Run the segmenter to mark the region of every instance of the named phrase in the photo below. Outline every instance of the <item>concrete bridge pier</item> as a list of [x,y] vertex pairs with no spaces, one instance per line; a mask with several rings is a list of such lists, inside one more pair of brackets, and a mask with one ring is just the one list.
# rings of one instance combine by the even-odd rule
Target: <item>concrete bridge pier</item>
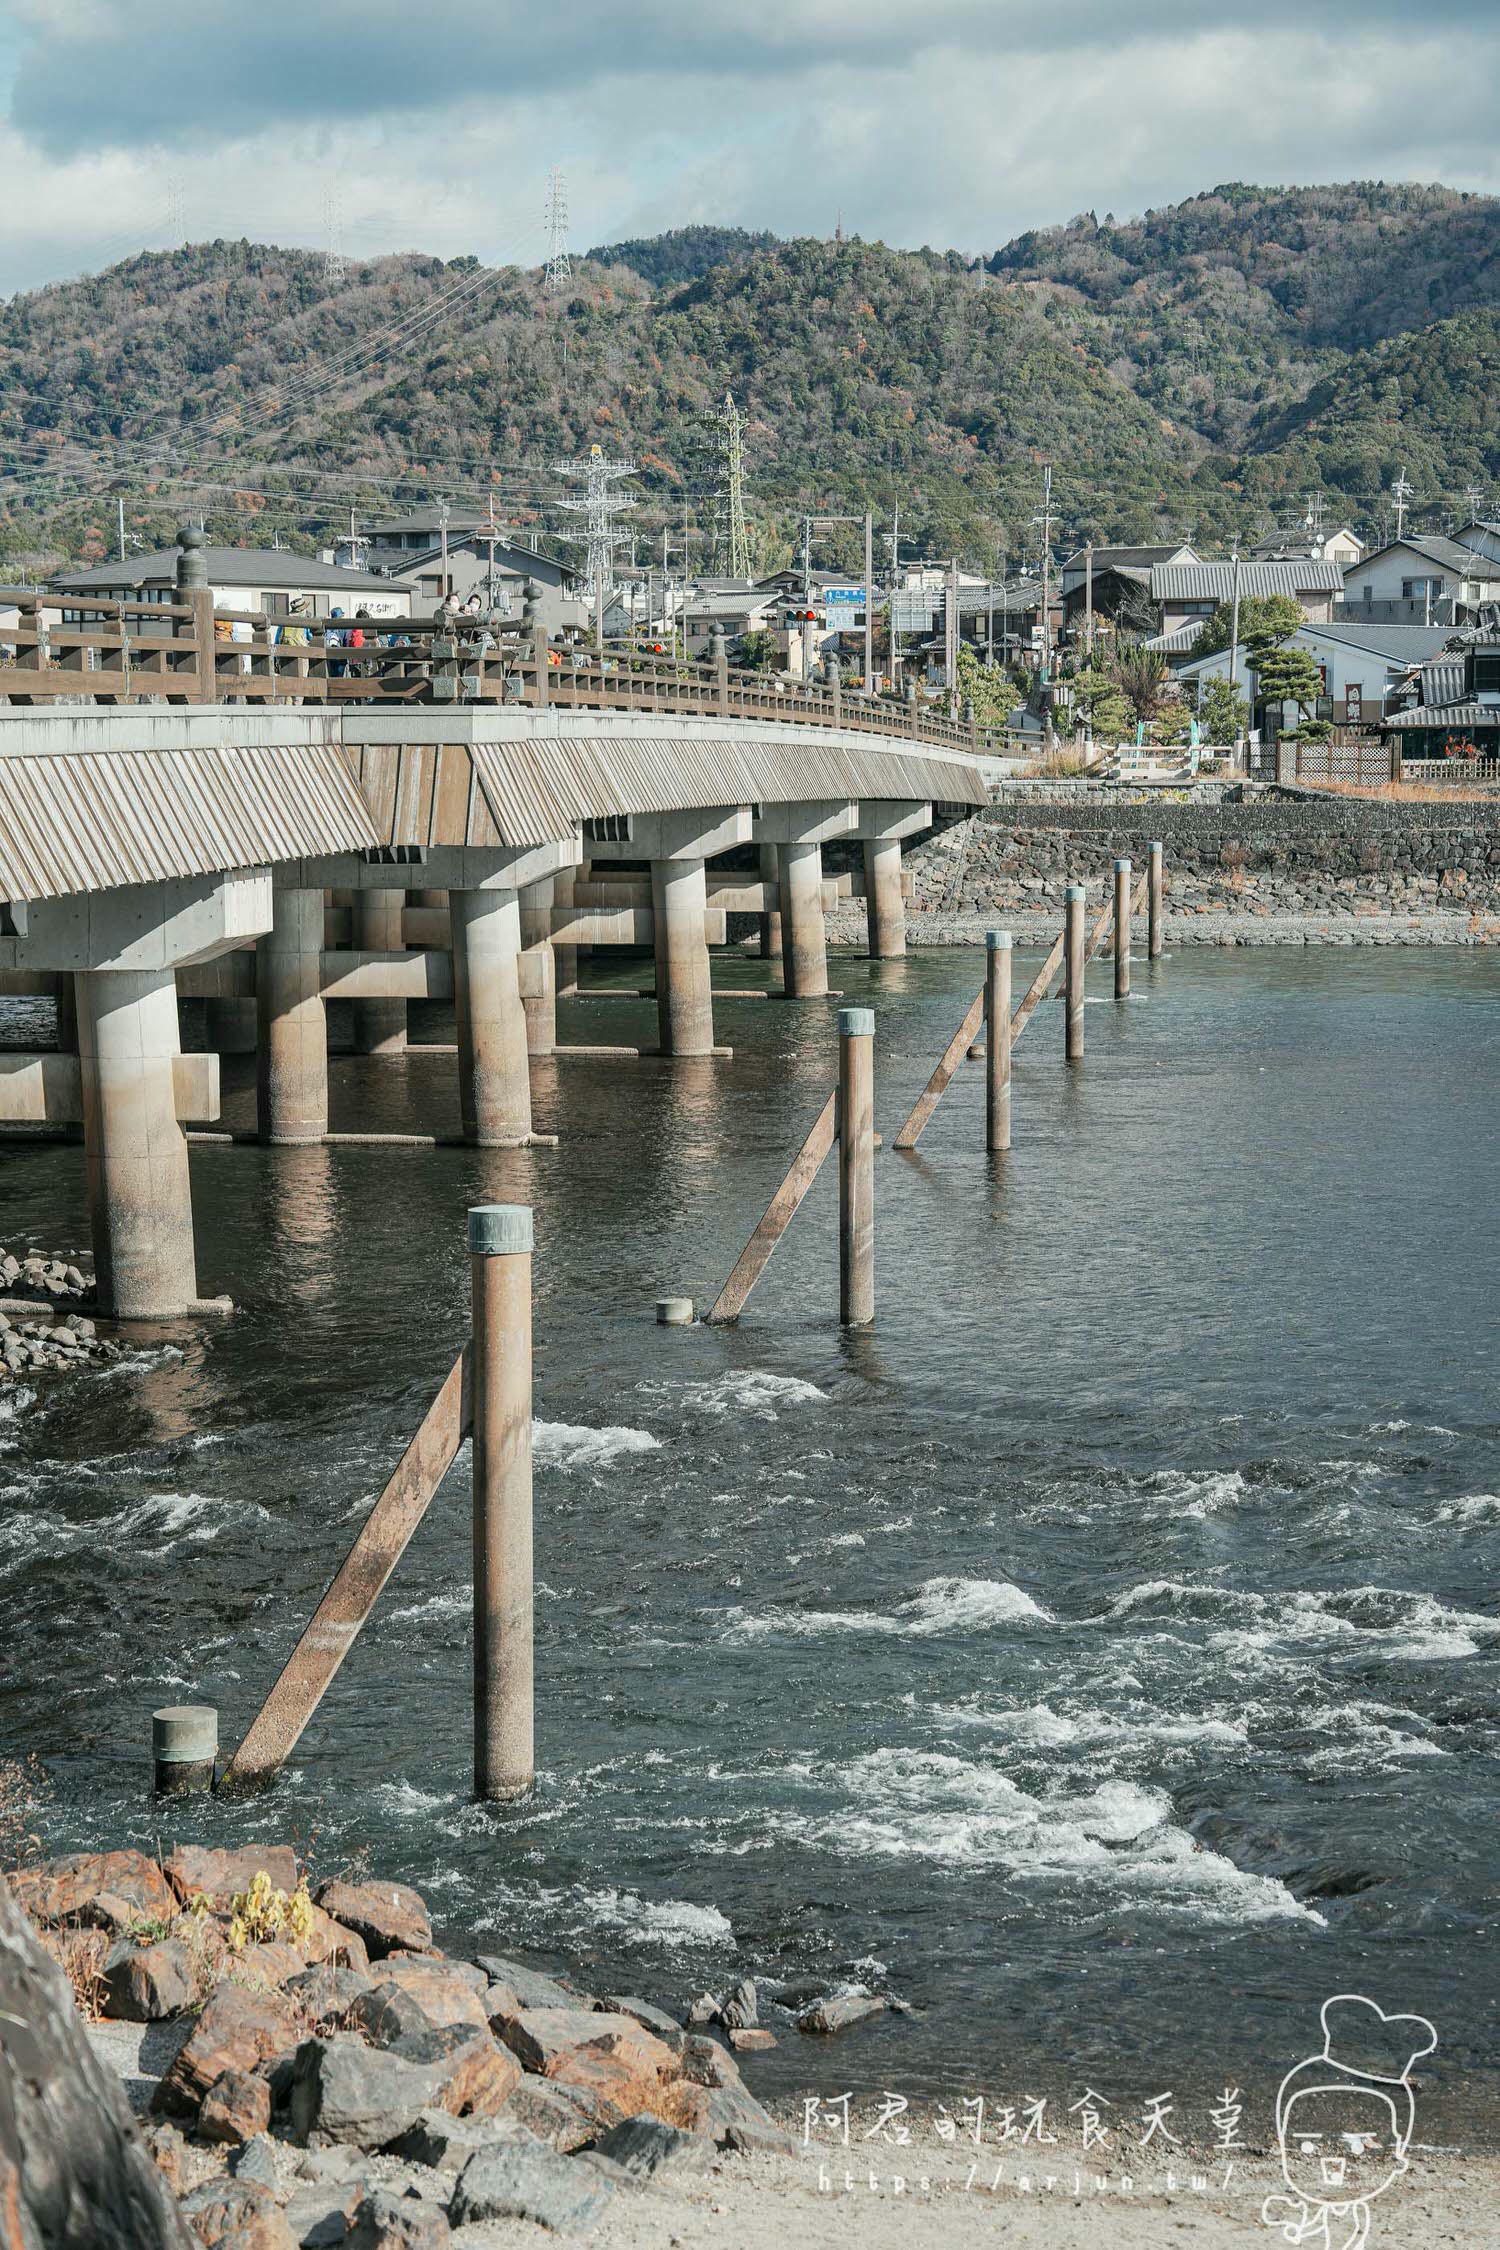
[[708,950],[706,860],[751,842],[751,808],[722,806],[703,809],[631,815],[627,834],[588,842],[594,867],[623,859],[648,861],[651,873],[651,896],[660,1048],[665,1055],[706,1056],[714,1048],[710,956]]
[[784,989],[788,998],[806,999],[826,996],[829,991],[825,926],[822,908],[822,858],[820,842],[795,842],[778,846],[778,872]]
[[901,883],[902,852],[899,840],[868,839],[863,843],[868,953],[873,960],[902,958],[906,950],[905,919]]
[[519,987],[521,937],[519,897],[514,890],[456,889],[450,892],[454,993],[458,1035],[460,1107],[464,1139],[478,1146],[509,1147],[526,1145],[532,1133],[527,1024]]
[[84,1142],[100,1310],[122,1318],[171,1318],[183,1315],[197,1298],[188,1148],[177,1114],[175,1072],[179,1046],[175,976],[171,969],[87,972],[76,976]]
[[705,922],[707,907],[705,864],[701,858],[653,859],[651,873],[659,1042],[662,1053],[679,1056],[712,1054],[714,1043],[710,961]]
[[754,829],[757,843],[775,846],[781,932],[783,985],[787,997],[801,1000],[825,996],[829,992],[822,887],[822,844],[859,834],[859,807],[848,800],[802,800],[762,807]]
[[257,1113],[260,1138],[271,1145],[293,1145],[321,1141],[328,1128],[328,1081],[326,1011],[322,993],[324,905],[323,888],[300,887],[275,890],[272,927],[259,941],[256,966],[258,1025]]
[[869,956],[874,959],[902,959],[906,950],[905,908],[902,886],[902,842],[932,826],[932,803],[894,800],[867,800],[860,805],[858,835],[862,839]]
[[558,961],[551,937],[552,917],[556,886],[552,878],[526,886],[519,894],[520,943],[528,958],[528,990],[522,993],[529,1054],[541,1058],[555,1053],[557,1040],[556,1003],[559,979]]
[[[397,953],[404,948],[403,918],[406,902],[405,889],[363,888],[352,893],[352,938],[355,949],[368,952]],[[355,1053],[367,1055],[403,1054],[407,1045],[407,1008],[404,999],[355,1000],[353,1007]]]

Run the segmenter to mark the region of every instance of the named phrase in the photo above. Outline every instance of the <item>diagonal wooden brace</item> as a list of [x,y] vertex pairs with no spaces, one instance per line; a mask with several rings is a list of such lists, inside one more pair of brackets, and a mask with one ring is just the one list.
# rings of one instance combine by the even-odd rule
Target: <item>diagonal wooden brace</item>
[[290,1755],[370,1613],[472,1427],[471,1350],[466,1344],[293,1650],[224,1775],[222,1785],[264,1780],[276,1772]]

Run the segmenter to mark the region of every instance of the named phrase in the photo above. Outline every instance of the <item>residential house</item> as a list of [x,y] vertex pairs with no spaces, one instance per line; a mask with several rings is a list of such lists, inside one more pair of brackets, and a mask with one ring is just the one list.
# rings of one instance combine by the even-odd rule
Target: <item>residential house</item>
[[[349,569],[283,550],[206,545],[198,549],[217,608],[262,613],[274,618],[287,618],[295,602],[300,612],[323,619],[338,610],[349,618],[360,612],[374,619],[410,618],[414,613],[412,588],[370,571]],[[176,598],[179,547],[58,574],[51,582],[54,591],[169,604]]]
[[1323,531],[1305,523],[1295,529],[1274,533],[1256,543],[1250,552],[1255,560],[1321,559],[1338,562],[1345,570],[1362,559],[1367,551],[1366,543],[1347,525],[1332,531]]
[[411,552],[387,566],[393,581],[411,585],[417,610],[426,614],[435,609],[446,593],[463,603],[476,594],[484,609],[520,621],[529,585],[536,585],[538,614],[549,632],[586,627],[592,614],[570,566],[498,538],[492,540],[487,529],[449,539],[445,564],[442,547]]
[[[1307,650],[1319,667],[1323,690],[1311,715],[1342,725],[1378,723],[1384,719],[1398,690],[1426,664],[1437,657],[1451,636],[1451,629],[1409,624],[1366,624],[1340,619],[1303,625],[1292,644]],[[1226,647],[1196,659],[1190,655],[1177,669],[1186,694],[1196,703],[1209,679],[1229,677],[1230,652]],[[1245,650],[1239,652],[1238,684],[1247,693],[1253,682]],[[1272,732],[1279,715],[1272,713]]]
[[1237,583],[1241,601],[1278,595],[1296,598],[1309,622],[1327,621],[1344,585],[1342,565],[1312,556],[1269,561],[1167,563],[1153,566],[1150,576],[1150,595],[1160,612],[1160,634],[1171,635],[1185,627],[1205,622],[1222,603],[1232,600]]
[[1190,545],[1182,543],[1139,546],[1097,546],[1091,551],[1078,549],[1064,561],[1060,575],[1060,593],[1064,626],[1077,638],[1091,599],[1094,617],[1114,619],[1123,611],[1132,622],[1142,618],[1151,600],[1151,571],[1160,565],[1197,563],[1200,559]]
[[1406,536],[1372,552],[1345,574],[1343,608],[1373,621],[1431,622],[1449,626],[1474,620],[1481,605],[1500,602],[1500,559],[1444,534],[1426,533]]
[[1417,699],[1404,698],[1387,723],[1390,738],[1398,742],[1403,760],[1470,754],[1500,757],[1500,636],[1448,635],[1442,657],[1423,665],[1411,692]]

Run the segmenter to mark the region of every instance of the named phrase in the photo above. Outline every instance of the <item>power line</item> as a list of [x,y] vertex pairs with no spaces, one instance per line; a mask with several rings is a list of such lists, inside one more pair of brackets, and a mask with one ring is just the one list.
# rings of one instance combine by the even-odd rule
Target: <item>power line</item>
[[544,296],[556,299],[571,285],[572,269],[568,241],[569,216],[565,181],[560,168],[553,167],[548,178],[543,221],[547,239],[547,253],[543,282]]

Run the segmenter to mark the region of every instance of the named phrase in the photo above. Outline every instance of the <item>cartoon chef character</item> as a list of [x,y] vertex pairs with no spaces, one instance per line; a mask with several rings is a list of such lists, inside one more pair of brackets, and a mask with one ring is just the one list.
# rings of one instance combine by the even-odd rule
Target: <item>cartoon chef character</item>
[[1268,2196],[1261,2217],[1290,2243],[1315,2245],[1315,2250],[1363,2250],[1369,2239],[1370,2204],[1409,2168],[1407,2152],[1416,2116],[1409,2071],[1438,2044],[1432,2023],[1418,2015],[1386,2015],[1376,2004],[1359,1995],[1343,1994],[1326,1999],[1321,2010],[1323,2049],[1288,2071],[1278,2091],[1276,2117],[1282,2169],[1291,2194]]

